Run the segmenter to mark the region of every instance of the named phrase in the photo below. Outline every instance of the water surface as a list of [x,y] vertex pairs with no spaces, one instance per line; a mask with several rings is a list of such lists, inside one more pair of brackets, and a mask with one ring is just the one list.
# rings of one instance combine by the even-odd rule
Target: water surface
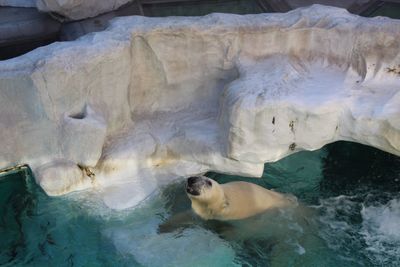
[[0,178],[0,266],[7,266],[400,266],[400,158],[365,146],[339,141],[314,152],[301,152],[272,164],[266,164],[263,177],[258,179],[211,173],[207,174],[221,183],[236,180],[255,182],[267,188],[295,195],[301,204],[301,209],[275,211],[242,221],[221,223],[213,221],[205,222],[196,217],[161,234],[159,227],[173,216],[189,209],[190,203],[184,192],[184,182],[179,182],[168,186],[157,192],[137,208],[123,211],[113,211],[104,206],[96,192],[75,193],[64,197],[49,198],[32,181],[31,177],[23,172]]

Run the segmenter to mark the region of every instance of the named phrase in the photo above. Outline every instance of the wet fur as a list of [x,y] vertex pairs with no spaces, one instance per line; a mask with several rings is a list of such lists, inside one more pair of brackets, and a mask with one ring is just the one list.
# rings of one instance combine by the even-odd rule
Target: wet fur
[[202,218],[206,220],[236,220],[248,218],[261,213],[267,210],[272,209],[285,207],[296,206],[297,202],[295,199],[283,194],[269,190],[255,184],[246,182],[231,182],[222,185],[207,177],[203,176],[198,178],[210,180],[212,182],[212,186],[202,186],[199,195],[193,195],[188,192],[188,196],[191,201],[191,205],[194,212]]

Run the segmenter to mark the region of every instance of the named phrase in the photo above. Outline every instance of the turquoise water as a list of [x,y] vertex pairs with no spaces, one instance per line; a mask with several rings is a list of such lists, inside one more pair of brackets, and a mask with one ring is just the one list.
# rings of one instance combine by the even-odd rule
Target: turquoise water
[[350,143],[338,142],[313,152],[301,152],[272,164],[266,164],[263,179],[257,179],[209,173],[208,175],[222,183],[233,180],[248,180],[269,188],[294,194],[301,204],[297,209],[271,212],[244,221],[224,223],[212,221],[206,222],[194,217],[165,231],[160,228],[172,217],[189,209],[190,204],[185,194],[183,182],[170,185],[157,192],[136,209],[121,211],[112,211],[105,207],[95,192],[77,193],[64,197],[49,198],[34,184],[26,173],[19,173],[0,178],[0,266],[7,266],[400,266],[400,158],[365,146]]

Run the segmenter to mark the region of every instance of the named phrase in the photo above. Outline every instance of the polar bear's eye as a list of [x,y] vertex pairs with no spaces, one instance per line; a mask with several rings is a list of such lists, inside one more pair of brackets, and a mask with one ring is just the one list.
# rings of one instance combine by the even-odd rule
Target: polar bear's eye
[[212,182],[209,180],[206,181],[206,182],[208,186],[212,186]]

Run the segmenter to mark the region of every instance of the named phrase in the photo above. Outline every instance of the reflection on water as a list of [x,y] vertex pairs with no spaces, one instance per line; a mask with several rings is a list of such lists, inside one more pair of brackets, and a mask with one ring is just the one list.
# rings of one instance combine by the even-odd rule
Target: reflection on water
[[121,211],[113,211],[106,208],[94,192],[72,194],[66,197],[49,198],[22,173],[0,179],[0,266],[7,266],[400,266],[400,162],[399,158],[371,148],[351,143],[339,142],[313,152],[302,152],[272,164],[266,164],[263,179],[236,177],[212,173],[207,174],[221,183],[233,180],[247,180],[283,192],[289,192],[297,196],[302,204],[299,208],[290,210],[277,210],[242,221],[229,222],[203,221],[193,216],[186,223],[164,232],[159,227],[173,216],[186,211],[190,208],[190,202],[184,193],[183,182],[166,187],[136,209]]

